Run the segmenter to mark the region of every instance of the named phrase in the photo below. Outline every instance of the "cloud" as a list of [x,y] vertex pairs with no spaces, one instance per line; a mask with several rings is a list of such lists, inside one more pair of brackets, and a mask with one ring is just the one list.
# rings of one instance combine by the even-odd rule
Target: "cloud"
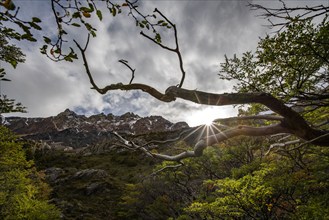
[[[185,120],[193,123],[191,116],[210,108],[181,100],[171,103],[163,103],[146,94],[139,91],[114,91],[103,96],[90,89],[90,85],[81,60],[74,63],[54,63],[42,56],[37,49],[41,44],[27,44],[23,42],[22,46],[27,54],[27,60],[25,64],[20,64],[16,70],[11,70],[10,78],[13,80],[2,87],[5,93],[23,103],[28,109],[28,114],[20,116],[48,116],[55,115],[67,108],[73,109],[80,113],[90,114],[103,112],[107,114],[111,113],[119,115],[129,111],[143,116],[152,115],[161,115],[174,122]],[[187,74],[185,84],[185,88],[202,90],[212,92],[230,92],[232,85],[228,82],[223,82],[218,79],[219,64],[224,61],[224,54],[230,56],[254,49],[257,44],[258,37],[264,35],[266,29],[260,25],[262,21],[255,17],[253,13],[246,7],[247,1],[141,1],[141,10],[151,12],[156,6],[177,25],[180,48],[182,53]],[[163,92],[167,87],[178,84],[181,78],[181,74],[176,54],[164,50],[139,34],[140,29],[136,28],[132,17],[122,14],[114,18],[104,9],[103,14],[104,18],[102,23],[91,21],[96,27],[98,36],[90,41],[87,53],[88,60],[96,82],[100,87],[119,82],[128,83],[131,77],[131,71],[117,61],[121,59],[128,60],[130,65],[137,70],[134,82],[149,84]],[[56,34],[49,4],[38,1],[19,2],[22,7],[20,12],[27,16],[36,16],[42,18],[44,31],[50,31],[50,35]],[[79,29],[72,27],[69,32],[83,45],[86,40],[86,33]],[[232,107],[220,107],[220,115],[233,115]],[[171,38],[170,45],[175,45]]]

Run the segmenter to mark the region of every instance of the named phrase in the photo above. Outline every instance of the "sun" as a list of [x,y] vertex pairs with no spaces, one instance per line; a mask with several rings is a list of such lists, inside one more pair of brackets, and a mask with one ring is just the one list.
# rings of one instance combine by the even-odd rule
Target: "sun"
[[211,126],[213,123],[214,118],[213,120],[210,116],[209,118],[205,118],[204,123],[206,126]]
[[209,126],[213,124],[213,120],[218,118],[222,117],[219,108],[209,107],[206,108],[201,110],[196,111],[188,116],[187,119],[186,118],[188,125],[192,127],[201,125],[205,125]]
[[205,125],[209,126],[212,125],[214,120],[220,118],[225,118],[237,116],[237,109],[231,106],[202,106],[202,108],[197,109],[199,110],[195,110],[192,112],[188,112],[188,115],[185,115],[184,120],[185,121],[187,122],[190,127],[195,127],[201,125]]

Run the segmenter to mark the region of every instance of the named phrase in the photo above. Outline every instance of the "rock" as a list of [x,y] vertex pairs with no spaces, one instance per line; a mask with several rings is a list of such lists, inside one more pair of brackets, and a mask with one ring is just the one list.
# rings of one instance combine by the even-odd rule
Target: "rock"
[[72,178],[77,179],[82,179],[99,178],[103,178],[108,176],[107,172],[105,170],[99,169],[84,169],[86,170],[82,170],[75,173]]
[[58,114],[57,117],[77,117],[78,115],[74,112],[69,109],[66,109],[65,111]]
[[186,128],[189,128],[189,125],[185,122],[177,122],[179,123],[176,123],[169,129],[174,130],[178,130]]
[[50,167],[51,168],[47,168],[45,171],[47,181],[48,181],[52,183],[56,182],[59,178],[59,177],[65,173],[63,169],[62,168]]
[[94,194],[104,192],[102,191],[106,190],[106,188],[107,184],[104,182],[94,182],[96,183],[91,183],[87,188],[86,186],[85,193],[88,196]]

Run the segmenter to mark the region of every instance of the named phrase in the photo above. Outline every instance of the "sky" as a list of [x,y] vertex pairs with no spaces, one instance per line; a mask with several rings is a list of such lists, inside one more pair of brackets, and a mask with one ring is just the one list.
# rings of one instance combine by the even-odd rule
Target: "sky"
[[[178,99],[174,102],[166,103],[159,101],[145,93],[137,91],[112,91],[104,95],[99,94],[92,90],[83,66],[81,59],[73,63],[63,62],[52,62],[39,52],[42,41],[33,44],[24,42],[13,42],[21,47],[26,55],[26,61],[15,69],[1,61],[1,66],[6,68],[8,76],[12,81],[1,83],[1,92],[16,100],[26,106],[28,113],[14,115],[24,117],[46,117],[56,115],[68,108],[79,114],[91,115],[101,113],[119,115],[128,112],[132,112],[141,116],[159,115],[173,122],[185,121],[191,126],[207,123],[214,119],[235,116],[238,111],[231,106],[214,107],[204,106]],[[141,0],[139,9],[150,14],[156,7],[176,24],[178,31],[178,38],[186,72],[186,78],[183,88],[216,93],[232,92],[233,82],[224,81],[219,79],[218,74],[225,55],[232,57],[234,53],[239,56],[246,51],[255,51],[259,37],[263,37],[272,31],[266,27],[268,21],[256,16],[259,12],[250,10],[247,6],[248,2],[243,0],[188,0]],[[139,34],[140,29],[136,28],[134,20],[125,11],[120,15],[114,18],[103,10],[104,21],[98,23],[95,17],[90,18],[97,30],[97,37],[91,39],[87,53],[88,62],[96,82],[100,87],[114,83],[128,83],[132,73],[117,61],[121,59],[127,60],[132,67],[136,69],[134,82],[148,84],[163,92],[170,86],[180,83],[181,74],[176,55],[159,47]],[[51,13],[49,1],[33,0],[14,0],[15,4],[21,7],[20,16],[25,17],[37,16],[43,21],[41,25],[43,29],[49,36],[55,33],[54,18]],[[86,34],[82,29],[72,28],[70,34],[82,44],[86,41]],[[260,4],[274,4],[278,5],[278,1],[258,1],[251,1]],[[35,33],[36,38],[42,39],[42,33]],[[289,4],[301,3],[301,1],[288,1]],[[320,4],[329,1],[315,1]],[[169,32],[163,36],[170,36]],[[174,41],[169,41],[170,46]]]

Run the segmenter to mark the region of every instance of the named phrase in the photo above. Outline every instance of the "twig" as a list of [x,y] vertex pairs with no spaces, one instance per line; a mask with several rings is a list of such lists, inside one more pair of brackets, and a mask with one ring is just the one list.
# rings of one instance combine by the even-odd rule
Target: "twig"
[[161,42],[157,42],[156,40],[151,37],[147,35],[142,31],[139,33],[143,36],[150,40],[164,49],[176,53],[178,57],[180,70],[182,74],[181,80],[177,87],[181,88],[182,87],[184,82],[186,73],[184,69],[184,66],[182,57],[179,46],[178,37],[178,32],[175,24],[170,21],[163,13],[156,8],[155,8],[154,12],[158,13],[158,14],[166,20],[173,28],[174,32],[175,44],[175,48],[171,48],[162,44]]
[[131,84],[135,76],[135,69],[132,68],[128,63],[128,61],[122,59],[118,61],[130,69],[132,73],[132,76],[130,81],[129,84]]
[[178,135],[178,136],[172,139],[169,139],[164,141],[154,140],[150,141],[143,145],[143,147],[151,144],[164,144],[174,142],[180,140],[183,135],[188,132],[190,132],[190,130],[186,130],[182,132]]
[[290,151],[295,150],[302,147],[307,144],[310,144],[315,141],[324,137],[329,136],[329,133],[325,133],[327,134],[324,134],[311,140],[305,142],[294,148],[287,150]]

